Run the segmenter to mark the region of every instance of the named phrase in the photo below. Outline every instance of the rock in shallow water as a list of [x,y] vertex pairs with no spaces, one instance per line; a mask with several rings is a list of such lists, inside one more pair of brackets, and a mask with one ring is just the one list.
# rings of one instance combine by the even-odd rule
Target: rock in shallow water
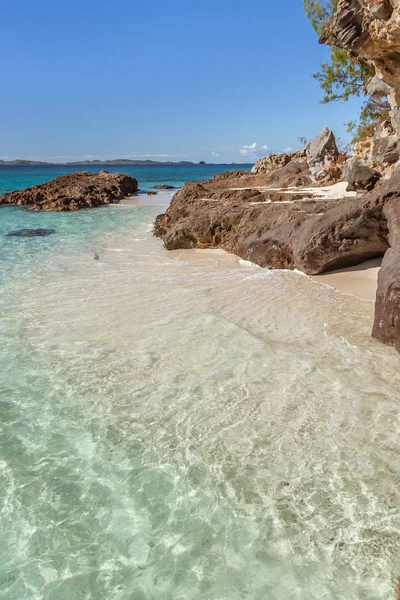
[[45,237],[56,233],[55,229],[48,229],[40,228],[38,229],[22,229],[11,232],[7,234],[7,237]]
[[61,176],[49,182],[23,190],[7,193],[0,196],[0,204],[24,206],[29,206],[32,210],[61,212],[62,211],[75,211],[109,204],[116,200],[122,199],[128,195],[137,191],[138,187],[137,180],[123,173],[111,173],[104,170],[98,173],[78,172]]

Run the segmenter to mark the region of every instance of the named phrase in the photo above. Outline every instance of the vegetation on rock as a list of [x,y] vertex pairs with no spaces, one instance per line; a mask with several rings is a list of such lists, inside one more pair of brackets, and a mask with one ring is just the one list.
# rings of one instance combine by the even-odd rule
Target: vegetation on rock
[[[319,81],[323,94],[322,103],[328,103],[341,100],[345,101],[354,96],[365,98],[358,121],[348,122],[348,131],[352,134],[353,142],[373,135],[377,125],[388,118],[390,107],[386,98],[375,99],[367,93],[367,84],[375,73],[374,68],[365,61],[352,59],[346,49],[330,46],[330,54],[329,61],[321,64],[321,70],[313,76]],[[321,36],[338,4],[338,0],[304,0],[305,12],[317,34]]]

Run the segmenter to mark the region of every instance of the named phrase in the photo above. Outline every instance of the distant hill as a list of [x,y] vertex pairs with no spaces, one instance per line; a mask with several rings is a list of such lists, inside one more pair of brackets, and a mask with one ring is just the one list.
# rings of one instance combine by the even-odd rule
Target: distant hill
[[166,162],[147,160],[132,160],[126,159],[104,160],[78,161],[63,163],[46,162],[42,161],[25,160],[19,159],[20,160],[5,161],[0,159],[0,166],[78,166],[82,165],[95,166],[172,166],[194,166],[197,164],[189,161],[181,161],[177,162],[165,161]]

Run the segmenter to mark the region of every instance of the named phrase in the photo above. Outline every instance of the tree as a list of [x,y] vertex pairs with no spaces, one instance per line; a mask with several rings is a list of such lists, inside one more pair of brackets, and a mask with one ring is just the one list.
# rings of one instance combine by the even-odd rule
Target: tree
[[[313,76],[319,81],[324,94],[321,103],[328,103],[341,100],[348,101],[351,96],[362,96],[366,98],[361,111],[359,123],[349,123],[349,131],[355,134],[357,138],[373,131],[378,123],[388,117],[388,104],[386,100],[376,101],[368,95],[366,88],[368,82],[374,74],[374,68],[365,62],[356,62],[350,58],[346,50],[331,46],[329,61],[321,64],[321,70]],[[321,36],[331,16],[336,9],[339,0],[304,0],[304,9],[316,33]]]
[[[327,103],[334,101],[343,100],[347,101],[352,96],[358,96],[366,94],[365,87],[369,79],[374,75],[374,71],[370,66],[365,63],[357,63],[349,57],[346,50],[332,46],[330,49],[330,61],[321,64],[321,71],[313,76],[319,81],[324,94],[322,102]],[[330,18],[337,6],[337,0],[304,0],[304,6],[306,14],[317,34],[321,36]]]

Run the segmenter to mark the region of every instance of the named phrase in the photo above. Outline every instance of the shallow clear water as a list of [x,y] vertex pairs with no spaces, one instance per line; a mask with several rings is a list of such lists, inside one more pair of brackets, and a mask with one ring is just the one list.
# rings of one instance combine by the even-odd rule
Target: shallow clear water
[[[373,305],[328,289],[297,273],[264,271],[218,253],[166,253],[151,235],[151,224],[160,207],[115,206],[72,214],[37,214],[11,208],[0,209],[1,284],[0,289],[0,597],[9,600],[180,600],[265,600],[394,599],[395,582],[400,575],[399,452],[399,357],[395,352],[369,339]],[[53,227],[58,233],[45,239],[5,238],[4,233],[15,227]]]
[[150,189],[157,184],[168,184],[179,188],[187,181],[198,181],[210,178],[214,175],[232,169],[251,170],[252,165],[247,164],[241,165],[233,164],[231,165],[204,165],[182,166],[173,165],[161,166],[100,166],[80,165],[70,166],[62,165],[54,166],[50,165],[40,166],[0,166],[0,194],[11,191],[43,183],[61,175],[83,170],[95,173],[103,169],[113,172],[124,172],[137,179],[142,190]]

